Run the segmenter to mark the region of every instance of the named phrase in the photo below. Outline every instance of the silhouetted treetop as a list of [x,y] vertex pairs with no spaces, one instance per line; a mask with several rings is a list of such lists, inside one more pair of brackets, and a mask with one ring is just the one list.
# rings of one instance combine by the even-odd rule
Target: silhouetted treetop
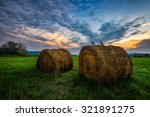
[[12,54],[22,56],[27,54],[27,52],[26,48],[23,44],[19,43],[16,43],[12,41],[11,41],[7,42],[7,43],[2,45],[0,48],[0,54]]

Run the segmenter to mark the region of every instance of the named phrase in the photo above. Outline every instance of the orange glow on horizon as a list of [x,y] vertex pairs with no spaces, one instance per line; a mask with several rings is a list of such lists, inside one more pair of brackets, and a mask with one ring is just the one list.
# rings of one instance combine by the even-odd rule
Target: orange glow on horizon
[[133,48],[138,48],[138,44],[139,46],[141,42],[145,40],[149,40],[150,42],[150,39],[143,39],[141,40],[129,40],[125,42],[119,43],[121,42],[115,42],[108,45],[110,45],[119,46],[125,49],[126,50],[135,49]]
[[126,50],[135,49],[133,48],[138,48],[138,44],[139,46],[141,42],[145,40],[149,40],[150,42],[150,30],[149,32],[142,34],[137,34],[137,35],[122,39],[118,41],[114,42],[113,42],[110,44],[109,45],[119,46],[125,49]]
[[139,45],[142,40],[132,40],[122,43],[113,43],[110,45],[119,46],[123,48],[126,50],[133,49],[133,48],[137,48],[138,47],[138,43]]
[[[84,43],[88,42],[87,39],[88,41],[87,37],[81,36],[79,42],[75,43],[70,37],[65,34],[61,32],[53,32],[53,33],[46,30],[34,28],[32,27],[25,27],[23,30],[23,31],[26,35],[16,35],[20,38],[24,38],[33,42],[37,43],[37,42],[42,44],[46,44],[50,47],[63,48],[77,48],[83,45],[80,45],[80,42],[84,42]],[[135,49],[133,48],[138,48],[138,47],[142,41],[146,40],[150,40],[150,31],[147,31],[147,32],[130,36],[131,37],[122,38],[118,40],[116,39],[108,40],[109,44],[105,44],[108,45],[120,46],[126,50]],[[40,37],[39,39],[36,39],[36,37]],[[149,23],[148,23],[144,25],[149,25]],[[27,34],[29,36],[26,36]],[[78,33],[77,35],[79,36]],[[41,41],[40,39],[41,38]]]

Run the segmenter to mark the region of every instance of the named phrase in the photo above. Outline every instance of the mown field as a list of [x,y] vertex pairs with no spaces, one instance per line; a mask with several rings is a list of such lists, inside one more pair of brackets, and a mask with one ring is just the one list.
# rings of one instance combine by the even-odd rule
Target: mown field
[[64,73],[60,73],[54,76],[53,76],[49,74],[42,73],[36,69],[35,62],[36,64],[37,57],[35,56],[32,56],[28,57],[0,57],[0,99],[48,99],[52,100],[57,99],[67,99],[71,100],[78,99],[86,99],[84,100],[90,99],[94,100],[95,99],[150,99],[150,58],[132,58],[132,60],[134,64],[134,68],[133,73],[131,78],[127,80],[125,79],[119,80],[115,82],[110,82],[98,84],[98,83],[91,82],[80,76],[78,72],[78,63],[77,61],[78,57],[76,56],[73,57],[74,61],[74,66],[72,70],[68,72]]

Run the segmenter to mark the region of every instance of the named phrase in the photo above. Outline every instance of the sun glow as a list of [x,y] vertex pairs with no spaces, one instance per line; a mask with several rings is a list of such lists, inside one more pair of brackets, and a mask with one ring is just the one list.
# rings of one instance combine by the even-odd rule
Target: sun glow
[[150,23],[146,23],[141,26],[150,26]]
[[[79,47],[79,43],[76,43],[72,42],[72,40],[68,38],[65,34],[59,32],[55,32],[53,33],[45,30],[39,29],[28,27],[27,27],[22,31],[24,32],[28,35],[32,35],[28,37],[27,38],[35,42],[38,42],[50,45],[51,46],[66,48],[74,48]],[[37,36],[44,39],[44,41],[42,40],[38,40],[34,38],[35,35],[35,37]]]
[[110,44],[109,45],[119,46],[124,48],[126,50],[137,48],[140,43],[144,40],[150,40],[150,31],[148,32],[147,32],[143,34],[137,34],[137,35],[126,38],[124,38],[118,41],[114,42],[113,42]]

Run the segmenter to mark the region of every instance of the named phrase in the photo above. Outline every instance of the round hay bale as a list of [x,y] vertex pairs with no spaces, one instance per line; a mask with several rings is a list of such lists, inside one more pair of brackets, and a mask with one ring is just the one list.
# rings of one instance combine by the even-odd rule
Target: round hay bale
[[79,56],[79,71],[81,75],[85,77],[94,81],[98,81],[101,82],[105,80],[111,80],[109,79],[115,80],[121,78],[129,78],[132,72],[132,63],[131,59],[123,48],[115,46],[108,46],[96,45],[92,46],[90,45],[82,48],[82,49]]
[[55,74],[55,73],[59,72],[63,72],[71,70],[73,66],[73,62],[72,57],[70,53],[70,52],[65,49],[44,49],[46,50],[42,50],[38,58],[37,63],[37,68],[44,72],[49,73]]

